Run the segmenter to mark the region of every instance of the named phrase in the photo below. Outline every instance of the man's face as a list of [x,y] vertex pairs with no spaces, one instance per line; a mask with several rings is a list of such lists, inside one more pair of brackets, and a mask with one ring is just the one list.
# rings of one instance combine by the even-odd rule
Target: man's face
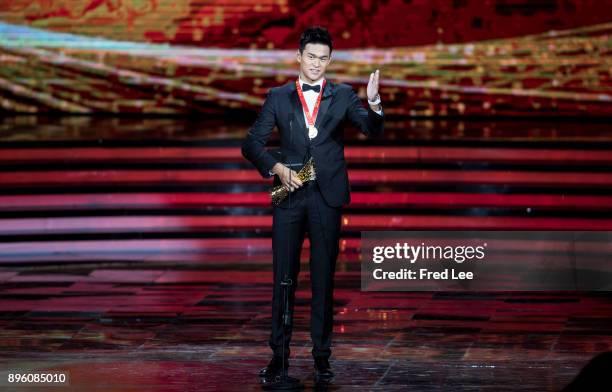
[[326,44],[312,43],[308,43],[301,54],[298,48],[297,55],[297,60],[300,65],[300,70],[302,75],[306,80],[308,82],[315,82],[323,76],[331,60],[330,49]]

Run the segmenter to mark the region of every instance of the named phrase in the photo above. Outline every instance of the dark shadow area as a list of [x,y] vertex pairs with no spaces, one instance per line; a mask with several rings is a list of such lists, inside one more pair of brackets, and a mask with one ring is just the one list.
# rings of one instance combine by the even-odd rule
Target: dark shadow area
[[583,392],[587,391],[592,392],[605,392],[612,391],[612,379],[609,374],[612,370],[612,352],[608,351],[597,355],[587,363],[587,364],[574,379],[570,384],[563,388],[561,392]]

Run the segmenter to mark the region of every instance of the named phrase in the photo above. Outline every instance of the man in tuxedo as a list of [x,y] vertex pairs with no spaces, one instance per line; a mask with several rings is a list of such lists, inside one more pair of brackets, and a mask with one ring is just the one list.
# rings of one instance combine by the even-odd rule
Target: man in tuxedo
[[[299,65],[299,77],[282,86],[270,89],[260,113],[242,145],[242,155],[253,164],[264,178],[274,177],[274,185],[282,184],[292,192],[279,204],[274,206],[272,234],[274,286],[272,304],[272,328],[269,344],[273,351],[272,361],[259,372],[261,377],[273,377],[281,372],[284,356],[287,367],[292,326],[286,328],[286,345],[282,346],[283,320],[283,303],[281,281],[289,277],[289,313],[292,320],[295,291],[300,265],[300,256],[305,234],[308,230],[311,245],[310,266],[312,295],[311,310],[311,336],[316,380],[327,380],[334,376],[329,364],[333,322],[333,299],[334,275],[339,246],[342,207],[350,202],[350,188],[344,154],[344,123],[348,120],[367,136],[377,136],[383,133],[383,115],[378,92],[379,71],[371,72],[367,88],[368,106],[367,110],[351,86],[326,80],[325,72],[331,61],[332,41],[328,31],[321,27],[310,27],[300,37],[296,58]],[[280,151],[276,154],[264,148],[276,125],[280,133]],[[314,161],[314,172],[308,181],[302,182],[296,175],[311,156]]]

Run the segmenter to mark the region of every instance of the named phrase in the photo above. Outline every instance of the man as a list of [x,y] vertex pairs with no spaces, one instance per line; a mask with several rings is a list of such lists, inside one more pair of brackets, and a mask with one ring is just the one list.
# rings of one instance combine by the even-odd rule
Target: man
[[[350,188],[344,154],[343,133],[344,121],[348,120],[367,136],[377,136],[383,133],[383,115],[378,92],[379,70],[370,74],[367,90],[369,108],[365,109],[355,91],[348,85],[334,83],[325,79],[325,72],[331,61],[332,41],[328,31],[321,27],[311,27],[304,31],[300,39],[296,58],[299,65],[299,78],[284,85],[270,89],[261,112],[242,145],[242,155],[253,164],[264,178],[274,176],[274,185],[283,184],[292,192],[273,209],[273,232],[272,237],[274,282],[272,306],[272,328],[269,344],[273,351],[272,361],[259,373],[263,377],[273,377],[279,374],[283,365],[283,353],[287,367],[292,327],[287,328],[285,348],[282,344],[283,325],[282,314],[283,303],[281,283],[286,275],[292,280],[289,289],[289,312],[292,319],[296,283],[300,265],[300,255],[305,234],[308,230],[311,244],[310,265],[312,294],[311,311],[311,334],[316,380],[327,380],[334,376],[329,364],[333,321],[333,297],[334,275],[339,246],[342,207],[350,202]],[[279,130],[281,138],[280,155],[276,155],[264,148],[275,125]],[[297,175],[300,168],[312,157],[314,161],[314,172],[309,181],[301,182]]]

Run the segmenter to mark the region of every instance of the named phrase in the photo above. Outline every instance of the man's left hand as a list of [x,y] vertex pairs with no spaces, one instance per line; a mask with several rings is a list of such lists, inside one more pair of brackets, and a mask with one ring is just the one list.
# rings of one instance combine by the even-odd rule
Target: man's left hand
[[378,96],[379,84],[379,70],[375,70],[377,71],[371,73],[367,87],[367,96],[370,101],[375,101],[377,96]]

